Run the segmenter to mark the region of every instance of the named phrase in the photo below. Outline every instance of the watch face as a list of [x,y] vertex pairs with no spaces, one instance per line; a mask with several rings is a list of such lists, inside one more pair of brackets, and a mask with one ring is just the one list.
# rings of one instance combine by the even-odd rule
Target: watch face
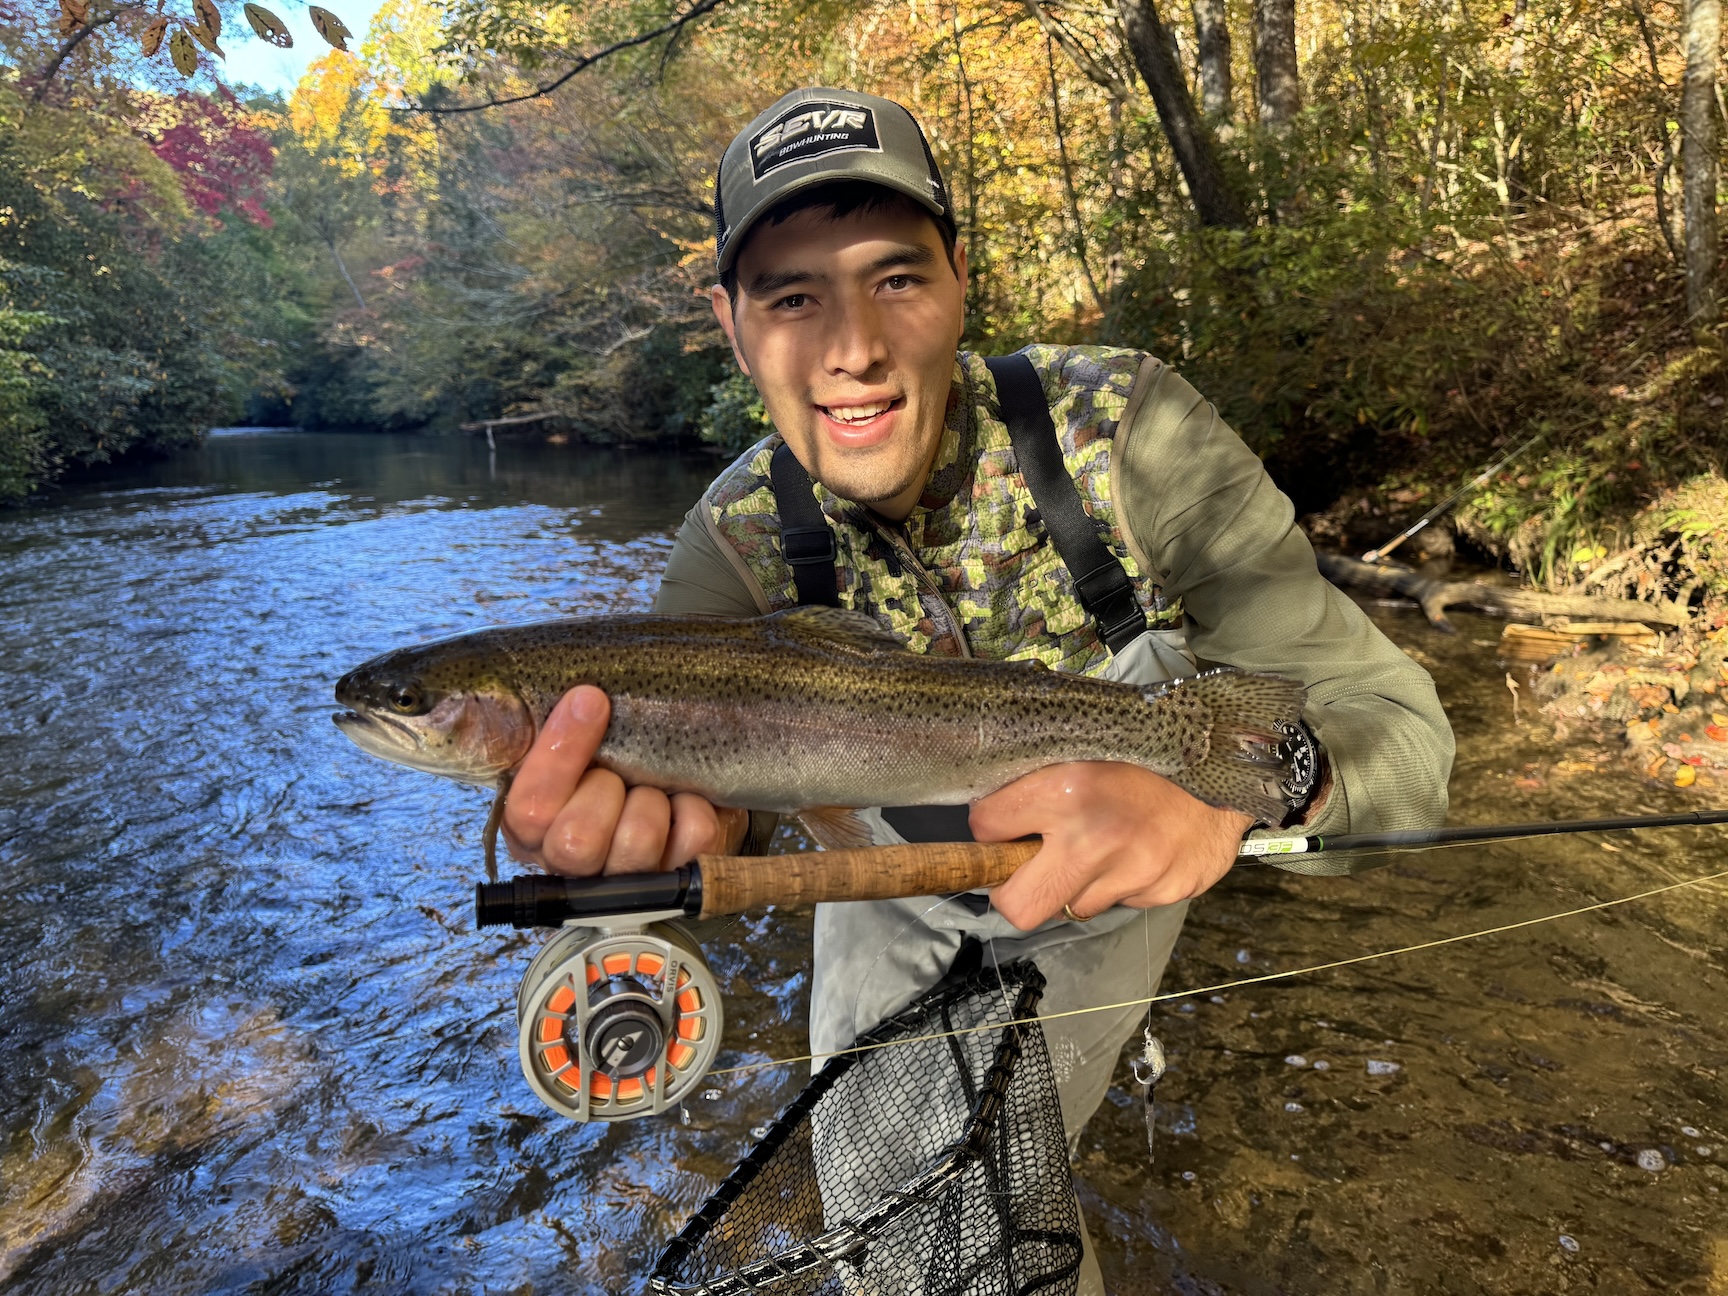
[[1289,778],[1280,785],[1289,807],[1293,810],[1300,808],[1308,799],[1314,788],[1318,774],[1318,751],[1314,740],[1304,724],[1299,722],[1291,723],[1281,722],[1276,726],[1284,738],[1279,747],[1279,754],[1289,762],[1291,773]]

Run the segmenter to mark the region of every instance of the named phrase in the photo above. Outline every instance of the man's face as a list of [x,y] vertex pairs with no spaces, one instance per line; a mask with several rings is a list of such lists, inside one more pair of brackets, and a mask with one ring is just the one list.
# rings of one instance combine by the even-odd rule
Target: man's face
[[951,268],[934,220],[898,206],[835,219],[823,208],[806,209],[781,224],[757,227],[739,255],[736,306],[718,284],[712,291],[713,308],[741,367],[753,380],[776,427],[809,473],[836,494],[898,521],[910,512],[922,491],[940,444],[956,352],[962,329],[966,262],[960,247]]

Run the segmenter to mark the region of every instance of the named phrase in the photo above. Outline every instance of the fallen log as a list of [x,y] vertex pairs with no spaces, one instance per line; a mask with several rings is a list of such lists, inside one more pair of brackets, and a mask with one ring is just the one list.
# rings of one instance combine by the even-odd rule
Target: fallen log
[[560,416],[555,412],[543,412],[531,414],[493,418],[463,423],[459,425],[461,431],[490,431],[497,427],[511,426],[542,421]]
[[1394,564],[1372,564],[1340,555],[1318,552],[1316,556],[1321,573],[1341,588],[1353,588],[1380,595],[1397,594],[1414,600],[1434,627],[1448,633],[1456,631],[1445,615],[1447,607],[1462,606],[1513,620],[1538,622],[1549,615],[1678,627],[1686,624],[1690,615],[1684,607],[1620,599],[1548,593],[1496,586],[1477,581],[1446,582],[1426,577],[1414,569]]

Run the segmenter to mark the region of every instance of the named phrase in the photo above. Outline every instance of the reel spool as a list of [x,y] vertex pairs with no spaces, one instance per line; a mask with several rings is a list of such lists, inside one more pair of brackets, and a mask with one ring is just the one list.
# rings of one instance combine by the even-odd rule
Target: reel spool
[[708,1071],[719,1049],[723,1024],[721,991],[690,936],[675,923],[564,928],[531,960],[518,994],[519,1056],[524,1074],[537,1095],[555,1111],[578,1121],[627,1119],[659,1113],[683,1099]]

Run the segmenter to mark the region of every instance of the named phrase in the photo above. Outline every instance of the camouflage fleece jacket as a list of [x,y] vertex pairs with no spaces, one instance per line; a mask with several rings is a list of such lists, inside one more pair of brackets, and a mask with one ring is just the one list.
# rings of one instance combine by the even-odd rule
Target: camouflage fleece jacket
[[[1201,661],[1290,675],[1308,686],[1307,721],[1329,754],[1333,787],[1306,830],[1326,834],[1427,826],[1442,820],[1454,743],[1428,674],[1386,639],[1354,604],[1321,577],[1291,509],[1256,457],[1187,382],[1156,359],[1137,352],[1097,347],[1032,346],[1025,351],[1040,374],[1068,468],[1102,538],[1122,562],[1154,628],[1185,630],[1188,647]],[[1040,661],[1052,668],[1093,675],[1109,662],[1019,474],[991,376],[979,356],[958,355],[943,437],[925,493],[899,528],[817,486],[818,499],[836,536],[840,604],[876,616],[914,651]],[[685,518],[654,606],[662,612],[757,616],[795,603],[792,577],[781,556],[768,464],[780,438],[771,435],[725,470]],[[1346,857],[1280,860],[1308,871],[1341,871]]]

